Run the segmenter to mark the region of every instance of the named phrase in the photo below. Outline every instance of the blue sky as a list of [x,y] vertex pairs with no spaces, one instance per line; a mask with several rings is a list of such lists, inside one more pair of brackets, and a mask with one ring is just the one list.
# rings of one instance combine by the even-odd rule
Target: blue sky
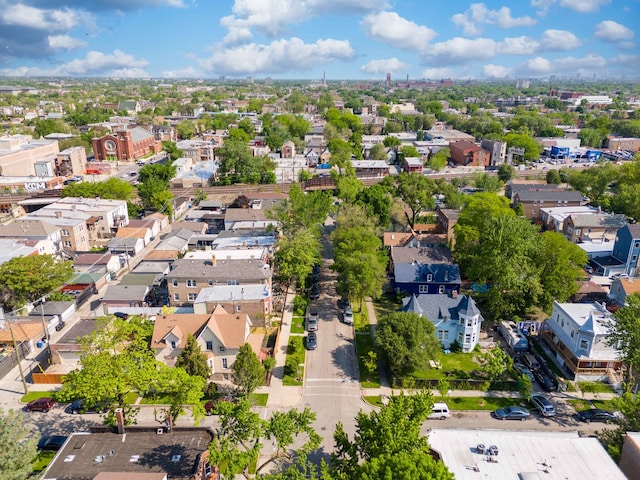
[[383,79],[389,71],[393,78],[464,79],[469,78],[488,79],[547,77],[551,75],[588,78],[640,78],[640,56],[639,52],[640,0],[535,0],[467,2],[414,0],[21,0],[0,0],[0,76],[101,76],[182,78],[255,77],[320,79],[325,71],[328,79]]

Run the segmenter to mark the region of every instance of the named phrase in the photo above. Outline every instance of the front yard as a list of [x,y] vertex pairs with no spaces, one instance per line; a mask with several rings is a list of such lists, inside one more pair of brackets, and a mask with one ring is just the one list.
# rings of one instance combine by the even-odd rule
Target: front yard
[[304,337],[300,336],[290,336],[287,348],[287,354],[283,379],[283,385],[288,386],[299,386],[303,385],[304,373],[305,356]]

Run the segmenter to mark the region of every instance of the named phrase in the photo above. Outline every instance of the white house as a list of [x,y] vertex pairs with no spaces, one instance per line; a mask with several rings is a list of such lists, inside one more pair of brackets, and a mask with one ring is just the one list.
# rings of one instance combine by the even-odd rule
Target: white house
[[618,374],[623,364],[619,359],[620,351],[614,346],[609,346],[607,339],[615,320],[605,306],[598,303],[562,303],[554,302],[551,316],[543,323],[540,334],[555,354],[555,360],[565,372],[579,380],[603,380],[607,379],[614,384],[619,383]]
[[454,292],[450,294],[417,294],[403,299],[403,311],[416,313],[432,322],[435,326],[437,338],[445,349],[450,347],[455,341],[459,344],[464,352],[471,352],[479,342],[481,325],[483,318],[474,301],[470,296],[460,295]]

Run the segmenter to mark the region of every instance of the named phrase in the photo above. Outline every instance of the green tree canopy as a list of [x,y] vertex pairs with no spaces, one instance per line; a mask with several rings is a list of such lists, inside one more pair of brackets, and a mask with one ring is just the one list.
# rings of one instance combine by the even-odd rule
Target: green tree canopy
[[382,317],[379,321],[376,331],[376,343],[387,360],[392,371],[397,375],[407,375],[427,366],[429,360],[435,358],[441,347],[437,340],[433,323],[417,314],[408,312],[397,312]]
[[211,370],[207,363],[207,357],[201,350],[196,338],[193,334],[188,334],[185,347],[180,353],[176,360],[175,367],[184,369],[190,376],[202,377],[206,381],[211,375]]
[[37,448],[38,436],[35,429],[29,425],[21,412],[11,409],[5,413],[0,407],[0,479],[5,480],[22,480],[29,477],[32,470],[32,464],[37,452]]
[[524,148],[524,159],[527,161],[533,161],[539,158],[540,152],[541,151],[540,147],[529,134],[521,133],[510,133],[505,135],[504,139],[507,143],[507,148],[513,147]]
[[411,227],[415,225],[416,216],[425,209],[433,209],[435,204],[433,197],[435,190],[435,184],[433,180],[422,175],[404,172],[396,177],[397,194],[405,203],[411,212],[411,216],[408,220]]
[[51,255],[46,254],[42,255],[32,255],[25,257],[15,257],[0,265],[0,302],[9,310],[20,308],[26,304],[37,300],[56,289],[72,278],[73,274],[73,262],[59,260]]
[[369,155],[369,159],[376,160],[386,160],[388,159],[386,147],[382,143],[378,143],[373,146],[370,150]]
[[515,168],[511,165],[506,163],[502,163],[498,170],[498,177],[501,181],[506,182],[513,179],[516,174]]
[[247,396],[264,383],[265,377],[265,369],[255,353],[249,344],[245,343],[240,348],[235,361],[231,367],[233,372],[232,379],[233,383],[237,385],[242,393]]
[[637,368],[640,363],[640,294],[635,293],[626,298],[627,305],[614,313],[615,322],[613,322],[611,331],[606,342],[611,346],[615,346],[619,349],[621,359],[632,368]]
[[61,197],[73,197],[92,198],[99,197],[105,199],[114,199],[132,201],[135,197],[135,188],[131,183],[116,177],[112,177],[104,181],[98,182],[88,182],[72,183],[64,187],[61,193]]

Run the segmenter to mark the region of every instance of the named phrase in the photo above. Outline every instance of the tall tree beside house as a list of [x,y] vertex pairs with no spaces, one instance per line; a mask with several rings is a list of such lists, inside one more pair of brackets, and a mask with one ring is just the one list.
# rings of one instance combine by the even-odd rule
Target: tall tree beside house
[[614,315],[615,321],[612,325],[611,331],[608,337],[608,345],[617,347],[620,352],[620,357],[622,361],[626,363],[630,371],[633,369],[637,371],[640,366],[640,294],[634,293],[626,298],[626,305],[622,308],[616,311]]
[[[621,415],[616,419],[616,428],[609,428],[598,431],[596,435],[605,446],[612,457],[616,462],[620,462],[625,435],[628,432],[636,432],[640,431],[640,396],[629,391],[625,391],[622,396],[614,399],[613,401],[616,411],[619,411]],[[625,386],[630,388],[630,383]]]
[[38,437],[36,430],[30,423],[26,421],[22,412],[14,410],[9,410],[5,413],[0,407],[0,479],[5,480],[22,480],[29,477],[32,470],[33,459],[36,457]]
[[32,255],[24,257],[15,257],[0,265],[0,303],[9,311],[23,306],[28,303],[39,299],[44,295],[60,287],[73,276],[73,262],[55,259],[52,255],[46,254],[42,255]]
[[247,396],[264,383],[265,377],[265,369],[256,354],[248,343],[244,343],[240,348],[232,367],[233,372],[232,379],[233,383],[237,385],[242,393]]
[[417,215],[425,209],[433,209],[435,204],[434,200],[432,196],[436,189],[435,184],[433,180],[422,175],[420,175],[403,172],[396,178],[397,186],[397,194],[405,203],[411,212],[411,217],[408,217],[410,227],[414,226]]
[[185,347],[180,353],[176,361],[175,366],[184,369],[188,375],[204,378],[204,380],[208,380],[211,374],[211,370],[208,365],[206,356],[201,350],[196,338],[193,334],[188,334]]
[[388,159],[386,147],[381,143],[373,145],[369,152],[369,159],[374,160],[382,160],[386,161]]

